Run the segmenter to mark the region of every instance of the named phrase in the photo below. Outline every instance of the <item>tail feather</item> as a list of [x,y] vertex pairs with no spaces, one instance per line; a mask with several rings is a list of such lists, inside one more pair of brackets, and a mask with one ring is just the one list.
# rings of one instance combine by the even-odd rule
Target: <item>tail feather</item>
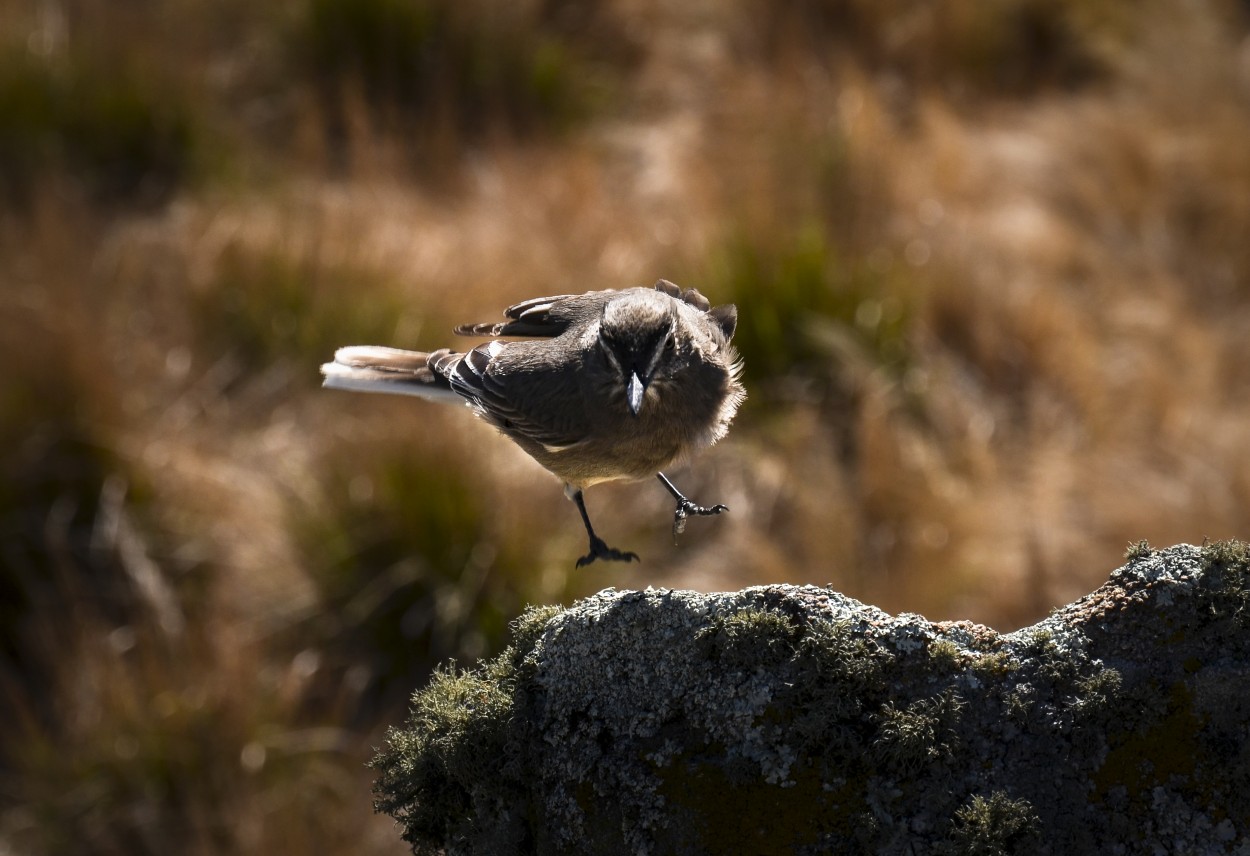
[[375,346],[352,346],[336,350],[334,361],[321,366],[324,387],[361,392],[410,395],[436,400],[461,401],[460,397],[452,390],[448,381],[430,366],[430,353]]

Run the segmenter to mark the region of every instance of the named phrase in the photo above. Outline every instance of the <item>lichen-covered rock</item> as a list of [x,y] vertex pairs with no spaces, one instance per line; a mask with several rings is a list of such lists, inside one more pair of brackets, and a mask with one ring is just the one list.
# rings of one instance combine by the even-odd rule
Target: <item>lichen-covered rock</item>
[[1031,628],[1004,635],[968,622],[932,623],[914,614],[892,616],[826,589],[775,585],[716,595],[680,591],[602,592],[565,610],[533,609],[517,622],[514,647],[470,672],[444,671],[415,696],[412,717],[378,757],[377,807],[396,816],[415,852],[461,854],[904,854],[1250,854],[1250,547],[1223,541],[1201,548],[1184,545],[1155,552],[1140,544],[1104,586]]

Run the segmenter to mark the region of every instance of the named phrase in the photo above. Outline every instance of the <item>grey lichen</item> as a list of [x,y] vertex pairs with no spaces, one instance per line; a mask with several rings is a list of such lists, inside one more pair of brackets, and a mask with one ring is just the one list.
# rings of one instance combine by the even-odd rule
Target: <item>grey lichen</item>
[[395,816],[415,852],[456,854],[673,853],[995,854],[1192,852],[1250,854],[1250,648],[1245,629],[1250,601],[1250,550],[1237,541],[1181,547],[1135,555],[1105,586],[1031,627],[1006,636],[968,622],[934,624],[914,615],[891,616],[824,588],[776,586],[713,595],[674,591],[602,592],[567,609],[533,609],[514,624],[514,647],[466,672],[446,668],[416,695],[408,725],[392,731],[378,759],[377,807]]

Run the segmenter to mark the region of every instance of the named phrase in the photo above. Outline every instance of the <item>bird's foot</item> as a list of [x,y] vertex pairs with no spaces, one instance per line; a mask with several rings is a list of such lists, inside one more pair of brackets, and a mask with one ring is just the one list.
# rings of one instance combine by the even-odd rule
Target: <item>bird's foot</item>
[[673,530],[674,539],[684,532],[688,517],[693,516],[708,516],[717,515],[730,510],[723,504],[717,504],[711,507],[700,506],[683,497],[678,500],[674,515]]
[[624,552],[610,547],[601,539],[593,536],[590,541],[590,552],[577,560],[576,567],[581,568],[587,566],[597,559],[608,561],[619,561],[626,562],[639,561],[639,557],[634,552]]

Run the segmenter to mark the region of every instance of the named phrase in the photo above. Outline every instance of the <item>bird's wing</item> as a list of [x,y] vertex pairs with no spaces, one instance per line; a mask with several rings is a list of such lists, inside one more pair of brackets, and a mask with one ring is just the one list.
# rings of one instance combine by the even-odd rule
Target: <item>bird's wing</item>
[[713,307],[708,299],[694,288],[684,290],[672,282],[661,279],[655,284],[654,289],[664,293],[689,305],[696,309],[709,315],[719,326],[727,341],[732,338],[737,322],[737,310],[735,305],[727,304]]
[[657,281],[653,288],[685,303],[703,312],[707,312],[710,307],[710,301],[695,289],[683,289],[670,281],[662,279]]
[[482,418],[512,436],[525,438],[542,445],[550,451],[571,447],[585,439],[585,432],[572,425],[558,425],[551,417],[554,411],[545,405],[557,391],[548,389],[545,394],[533,396],[534,387],[518,388],[515,382],[506,384],[507,373],[493,370],[492,364],[507,348],[516,346],[494,341],[477,346],[463,354],[449,353],[445,356],[431,357],[431,364],[436,372],[446,377],[455,392],[469,401]]
[[604,303],[614,291],[607,290],[576,295],[563,295],[535,298],[508,307],[503,313],[510,320],[503,322],[490,322],[457,326],[454,331],[458,335],[470,336],[550,338],[561,335],[573,323],[586,317],[586,308]]
[[[457,326],[454,331],[457,335],[470,336],[550,338],[558,336],[565,332],[571,324],[587,318],[589,310],[601,308],[617,291],[603,290],[576,295],[563,295],[535,298],[508,307],[503,314],[510,320],[503,322],[490,322]],[[669,281],[661,279],[654,285],[654,289],[711,316],[719,325],[727,340],[733,336],[737,322],[737,309],[731,304],[713,307],[707,298],[696,289],[683,289]]]

